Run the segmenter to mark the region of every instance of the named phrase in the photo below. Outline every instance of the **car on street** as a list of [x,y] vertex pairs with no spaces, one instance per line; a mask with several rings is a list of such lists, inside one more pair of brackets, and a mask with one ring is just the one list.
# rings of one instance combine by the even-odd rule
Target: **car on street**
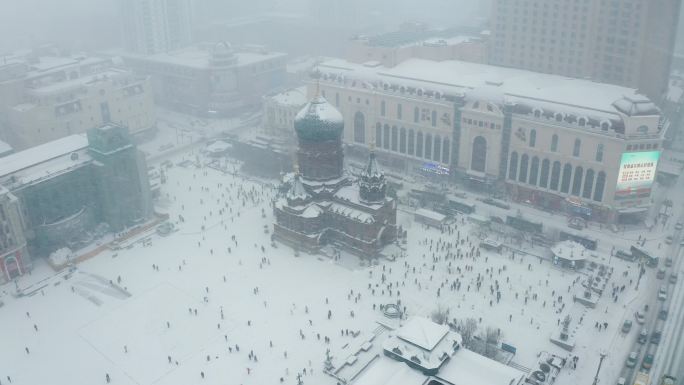
[[626,379],[623,377],[619,377],[621,378],[618,378],[616,385],[625,385],[626,383]]
[[647,370],[647,371],[650,370],[653,364],[653,360],[654,360],[653,354],[646,354],[642,362],[642,369]]
[[658,330],[652,333],[650,338],[650,342],[656,345],[658,345],[661,339],[662,335],[662,331]]
[[661,280],[665,278],[666,272],[664,268],[659,268],[656,275],[656,278]]
[[644,324],[645,322],[645,313],[642,311],[638,311],[636,312],[635,313],[635,318],[637,323],[640,324]]
[[631,329],[632,325],[632,321],[630,320],[625,320],[623,323],[621,330],[624,333],[629,333],[629,332]]
[[665,243],[668,245],[672,244],[673,240],[673,237],[671,236],[667,236],[665,239]]
[[660,385],[676,385],[676,378],[672,376],[668,375],[664,375],[661,380]]
[[662,320],[666,320],[668,315],[668,307],[665,305],[663,305],[658,314],[658,319]]
[[665,301],[667,298],[667,288],[665,285],[661,285],[658,294],[658,300]]
[[674,227],[677,230],[682,230],[684,228],[684,224],[680,223],[682,222],[677,222]]
[[640,344],[645,344],[648,339],[648,330],[644,329],[642,329],[638,337],[637,342]]
[[626,359],[625,366],[628,368],[633,368],[636,366],[638,357],[638,353],[634,351],[632,351],[628,356],[627,361]]
[[667,257],[665,261],[665,266],[667,267],[671,267],[673,263],[673,261],[671,257]]
[[677,273],[671,273],[671,274],[669,278],[669,282],[672,284],[676,284],[678,277]]

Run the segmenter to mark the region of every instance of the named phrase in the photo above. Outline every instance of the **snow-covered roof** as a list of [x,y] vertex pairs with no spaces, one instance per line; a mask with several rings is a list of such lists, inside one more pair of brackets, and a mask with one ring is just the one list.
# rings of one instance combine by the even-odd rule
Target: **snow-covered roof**
[[445,215],[426,209],[422,208],[415,211],[415,215],[430,219],[435,221],[442,222],[446,219]]
[[302,107],[308,102],[306,88],[307,87],[303,86],[301,87],[293,88],[278,94],[272,96],[270,99],[275,102],[283,106],[287,106]]
[[342,186],[334,195],[334,197],[343,201],[352,203],[356,205],[360,205],[376,210],[383,206],[381,203],[363,202],[360,200],[359,189],[358,185]]
[[380,357],[371,364],[369,368],[364,371],[353,383],[353,385],[422,385],[427,381],[427,377],[419,371],[415,370],[404,364],[384,357]]
[[[129,53],[121,53],[121,56],[144,61],[160,63],[200,69],[207,69],[212,67],[212,53],[211,49],[206,49],[196,46],[191,46],[182,49],[150,55],[135,54]],[[237,66],[244,66],[272,59],[287,56],[283,53],[277,52],[256,52],[238,51],[234,53]]]
[[549,74],[454,60],[436,61],[421,59],[411,59],[403,62],[392,68],[382,67],[371,68],[339,59],[335,59],[320,64],[318,68],[323,74],[334,74],[348,79],[395,84],[438,91],[444,94],[467,95],[481,88],[486,88],[486,94],[492,97],[495,93],[498,99],[514,103],[533,105],[538,102],[545,102],[564,106],[577,112],[589,115],[591,111],[612,114],[615,118],[619,118],[618,111],[613,103],[626,97],[635,100],[644,100],[645,97],[632,88]]
[[567,260],[584,260],[586,256],[585,255],[586,248],[579,243],[570,240],[566,240],[558,243],[551,248],[552,253],[559,258]]
[[460,349],[451,359],[448,363],[442,367],[436,377],[445,381],[453,385],[515,385],[523,383],[525,374],[521,371],[512,367],[508,366],[466,349]]
[[13,150],[12,146],[7,143],[3,141],[0,141],[0,156],[3,156],[4,154],[8,154],[12,152]]
[[83,134],[77,134],[58,139],[54,141],[43,144],[3,157],[0,163],[0,178],[7,176],[14,173],[63,156],[81,150],[86,149],[88,145],[87,137]]
[[413,317],[403,326],[397,330],[397,336],[403,340],[417,346],[429,351],[433,350],[438,343],[446,336],[450,329],[445,325],[438,324],[424,317]]
[[328,209],[332,212],[346,217],[363,223],[373,223],[375,220],[372,215],[360,210],[342,204],[336,203],[331,203]]

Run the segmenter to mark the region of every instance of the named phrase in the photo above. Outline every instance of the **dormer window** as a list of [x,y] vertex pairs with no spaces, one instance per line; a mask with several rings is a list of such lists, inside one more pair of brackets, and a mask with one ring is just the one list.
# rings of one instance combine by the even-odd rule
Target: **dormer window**
[[555,120],[558,122],[562,122],[563,120],[563,114],[559,113],[556,113],[555,116]]
[[579,126],[584,127],[586,126],[587,120],[586,118],[582,117],[583,118],[579,118],[578,123]]
[[608,131],[610,129],[611,125],[612,124],[608,121],[605,121],[605,120],[601,122],[601,130],[604,131]]

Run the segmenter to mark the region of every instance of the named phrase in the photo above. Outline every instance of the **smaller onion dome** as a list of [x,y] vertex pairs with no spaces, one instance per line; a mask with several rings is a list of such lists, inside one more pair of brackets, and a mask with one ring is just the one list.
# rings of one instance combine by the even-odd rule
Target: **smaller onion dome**
[[359,181],[359,189],[360,199],[365,202],[372,203],[382,202],[385,198],[387,186],[384,174],[378,166],[374,150],[372,148],[371,150],[368,164],[361,174]]

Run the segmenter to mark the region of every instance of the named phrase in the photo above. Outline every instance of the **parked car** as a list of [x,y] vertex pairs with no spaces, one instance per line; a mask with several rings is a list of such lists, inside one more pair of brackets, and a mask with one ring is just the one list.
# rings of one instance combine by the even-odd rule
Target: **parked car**
[[652,354],[646,354],[642,362],[642,368],[645,370],[650,370],[651,366],[652,368],[654,358]]
[[638,337],[637,342],[641,344],[645,344],[648,339],[648,332],[646,329],[642,329]]
[[640,324],[644,324],[645,322],[645,313],[642,311],[638,311],[636,312],[635,313],[635,318],[637,323]]
[[669,278],[669,282],[672,284],[676,284],[678,277],[677,273],[671,273],[671,274]]
[[682,230],[684,228],[684,224],[680,223],[682,222],[677,222],[674,227],[677,230]]
[[667,306],[663,305],[663,306],[659,312],[658,315],[658,319],[662,320],[666,320],[668,315],[668,310]]
[[659,268],[661,269],[658,269],[656,277],[658,278],[656,279],[664,279],[666,274],[666,272],[664,268]]
[[667,298],[667,289],[665,285],[661,285],[658,294],[658,300],[665,301]]
[[626,383],[626,379],[623,377],[619,377],[621,378],[618,378],[616,385],[625,385]]
[[662,335],[662,331],[658,330],[652,333],[650,338],[650,342],[656,345],[658,345],[661,339]]
[[673,261],[671,257],[667,257],[665,261],[665,266],[667,267],[671,267],[673,263]]
[[665,243],[668,245],[672,244],[673,240],[673,237],[671,236],[667,236],[665,239]]
[[625,363],[625,366],[629,368],[632,368],[636,366],[638,357],[638,353],[634,351],[632,351],[628,356],[628,357]]
[[625,320],[623,323],[621,331],[624,333],[629,333],[629,332],[631,329],[632,325],[632,321],[630,320]]

